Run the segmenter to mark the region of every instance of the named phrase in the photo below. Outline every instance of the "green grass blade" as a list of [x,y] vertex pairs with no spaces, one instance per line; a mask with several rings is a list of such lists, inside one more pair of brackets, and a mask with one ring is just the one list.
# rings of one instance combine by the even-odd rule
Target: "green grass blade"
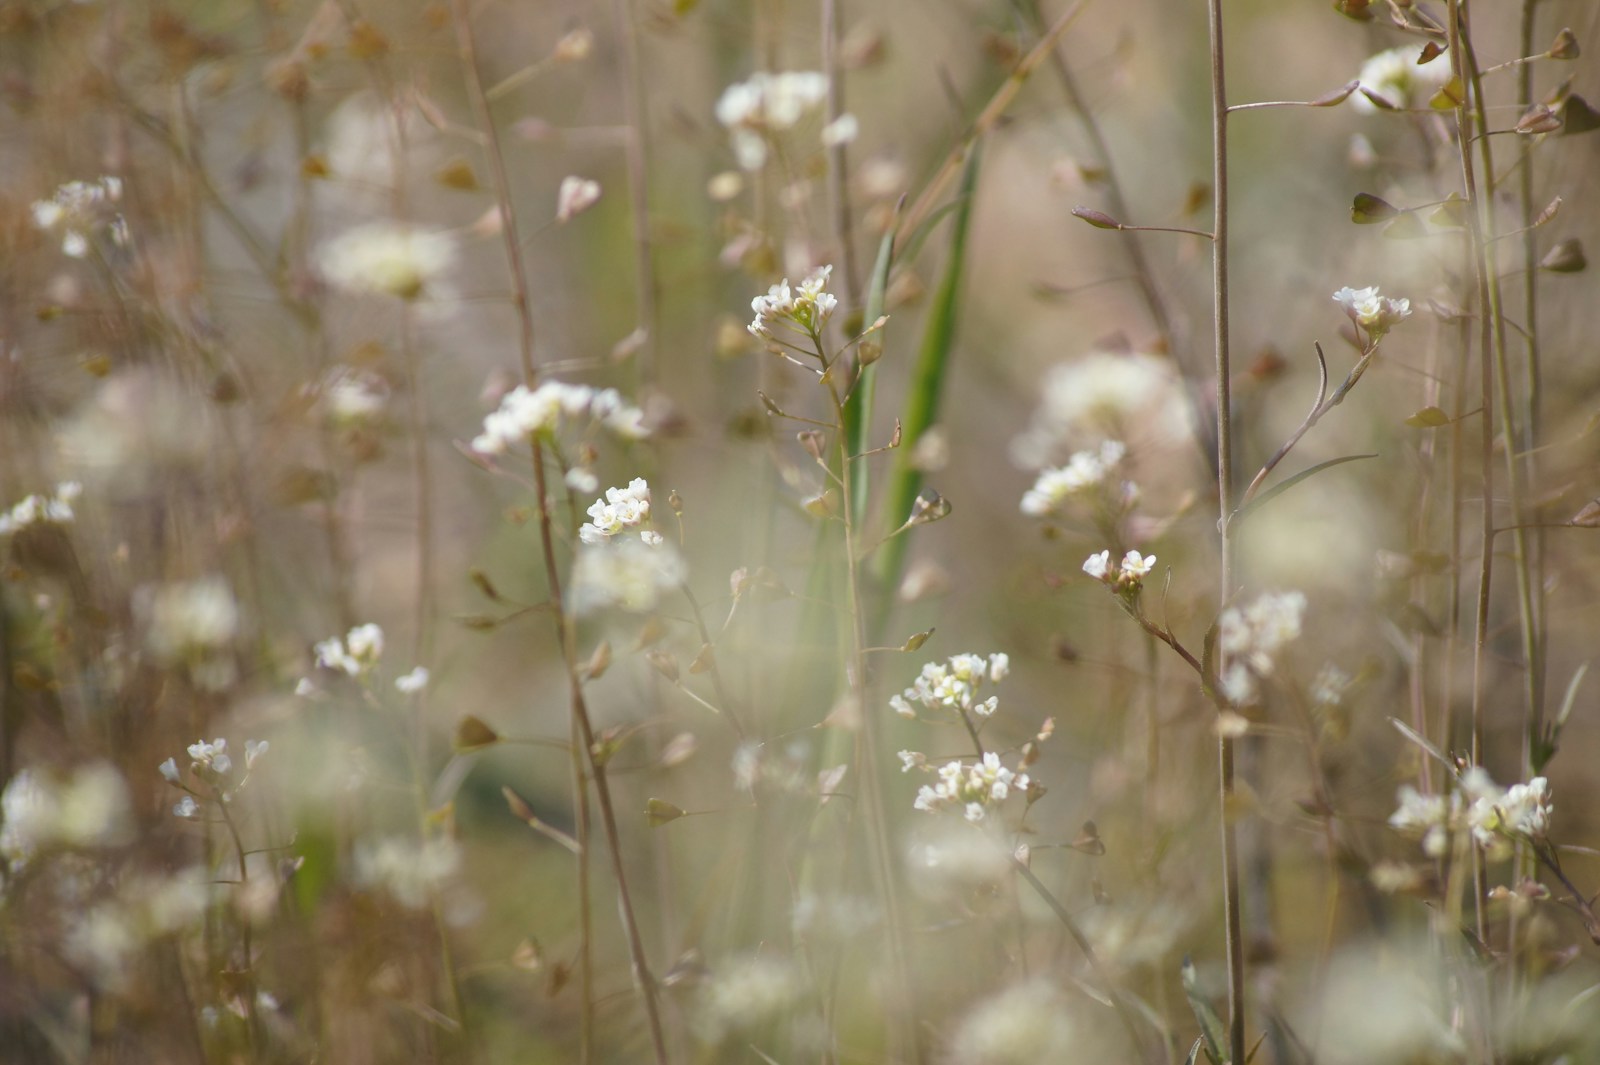
[[[897,529],[905,521],[922,486],[921,472],[912,465],[911,457],[920,438],[935,422],[945,384],[949,360],[957,330],[965,263],[965,251],[981,154],[975,142],[966,159],[954,214],[949,257],[929,313],[902,416],[902,439],[883,501],[884,529]],[[883,543],[873,559],[871,574],[879,594],[873,621],[880,623],[887,618],[889,602],[901,576],[908,539],[904,532]]]
[[[844,407],[847,454],[858,455],[872,448],[868,441],[876,383],[877,367],[875,362],[864,367]],[[870,327],[883,313],[888,280],[893,261],[893,251],[898,228],[896,224],[883,236],[872,276],[862,319],[862,329]],[[870,472],[867,463],[861,462],[852,471],[852,512],[858,523],[865,516]],[[884,344],[884,330],[879,330],[868,343]]]

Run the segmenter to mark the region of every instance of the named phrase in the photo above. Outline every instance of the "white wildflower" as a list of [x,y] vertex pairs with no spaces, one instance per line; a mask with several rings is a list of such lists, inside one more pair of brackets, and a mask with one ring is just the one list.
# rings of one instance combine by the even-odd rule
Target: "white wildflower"
[[791,962],[770,956],[755,956],[723,963],[714,970],[704,988],[698,1016],[698,1029],[708,1041],[716,1042],[735,1032],[758,1027],[777,1018],[791,1018],[804,987],[800,974]]
[[1065,996],[1047,980],[1039,979],[1007,988],[983,999],[964,1016],[954,1032],[943,1060],[951,1065],[1034,1065],[1041,1062],[1106,1060],[1086,1046],[1086,1031],[1072,1020],[1070,1006]]
[[986,752],[980,761],[969,763],[950,761],[937,770],[938,779],[934,784],[921,786],[914,801],[914,809],[926,812],[934,812],[954,806],[960,806],[966,819],[975,822],[983,820],[988,810],[1004,801],[1013,789],[1025,793],[1030,785],[1026,774],[1018,774],[1004,765],[996,752]]
[[793,128],[811,111],[820,106],[827,97],[827,76],[817,72],[786,72],[775,74],[757,72],[746,81],[728,86],[719,99],[715,111],[719,122],[730,131],[731,142],[740,166],[746,170],[759,170],[768,158],[768,138],[772,135]]
[[187,751],[192,763],[192,768],[196,770],[206,770],[220,776],[229,773],[232,767],[231,757],[227,753],[227,744],[225,739],[217,738],[209,742],[202,740],[188,746]]
[[1122,460],[1126,452],[1125,445],[1119,441],[1111,440],[1102,443],[1099,447],[1074,453],[1063,467],[1048,467],[1041,471],[1033,487],[1024,495],[1021,505],[1022,513],[1039,518],[1055,512],[1070,498],[1082,494],[1103,484]]
[[1084,573],[1098,580],[1107,581],[1113,578],[1114,568],[1110,560],[1110,550],[1103,550],[1089,556],[1081,567]]
[[454,240],[445,232],[426,230],[391,222],[375,222],[350,229],[324,244],[317,253],[320,273],[331,285],[351,291],[393,296],[405,300],[418,299],[437,287],[455,265],[456,249]]
[[1395,325],[1409,317],[1411,313],[1409,300],[1382,297],[1377,286],[1357,290],[1347,287],[1342,288],[1333,294],[1333,299],[1342,305],[1352,320],[1366,330],[1370,338],[1375,340]]
[[[115,211],[115,204],[121,200],[122,184],[117,177],[104,177],[94,182],[73,181],[60,186],[49,200],[35,201],[30,208],[35,228],[46,231],[62,229],[62,252],[72,258],[83,258],[89,253],[91,233],[102,226],[110,227],[118,244],[125,243],[126,225]],[[124,235],[119,239],[115,236],[119,232]]]
[[1078,441],[1116,435],[1133,425],[1173,426],[1188,434],[1191,418],[1175,368],[1169,359],[1143,354],[1116,354],[1097,352],[1053,366],[1043,377],[1040,401],[1024,431],[1011,442],[1011,458],[1020,468],[1039,469],[1049,465],[1053,457]]
[[341,366],[331,371],[324,380],[318,398],[318,403],[325,417],[336,426],[362,426],[374,423],[381,419],[389,397],[388,384],[376,374],[353,367]]
[[[1376,95],[1394,108],[1424,107],[1436,92],[1447,84],[1452,76],[1451,63],[1447,53],[1442,53],[1424,65],[1417,62],[1421,51],[1415,46],[1402,46],[1375,54],[1364,63],[1358,75],[1360,88]],[[1349,98],[1357,111],[1370,114],[1382,109],[1359,90]]]
[[384,647],[384,633],[377,624],[367,623],[353,627],[344,638],[334,637],[318,642],[314,648],[317,666],[341,672],[353,677],[361,676],[376,667],[382,655]]
[[1441,795],[1423,795],[1410,785],[1402,785],[1398,794],[1399,806],[1389,820],[1389,825],[1401,833],[1421,838],[1423,851],[1431,858],[1440,858],[1448,852],[1451,831],[1458,826],[1462,805],[1460,792],[1452,792],[1448,797]]
[[121,774],[107,763],[93,762],[62,773],[28,767],[17,772],[0,795],[0,857],[11,863],[23,863],[37,851],[51,847],[86,848],[115,846],[127,841],[133,829],[131,800]]
[[426,667],[418,665],[409,672],[397,678],[394,683],[397,690],[403,694],[415,694],[425,689],[431,678],[430,672]]
[[916,680],[903,693],[890,697],[890,707],[902,717],[916,717],[915,703],[929,710],[953,711],[959,714],[971,712],[983,717],[991,716],[999,706],[996,696],[979,701],[978,692],[986,682],[997,683],[1009,673],[1009,657],[1003,654],[982,655],[970,654],[956,654],[943,663],[935,662],[925,664]]
[[1353,682],[1353,677],[1332,663],[1326,663],[1313,680],[1310,690],[1310,695],[1313,703],[1322,707],[1334,707],[1342,704]]
[[751,306],[756,315],[747,331],[759,338],[771,335],[774,324],[786,324],[808,334],[816,334],[837,307],[837,298],[825,290],[832,268],[830,264],[816,269],[792,290],[787,279],[771,287],[766,295],[754,297]]
[[184,795],[173,807],[173,816],[183,819],[195,819],[199,812],[199,807],[192,795]]
[[222,577],[214,576],[191,581],[138,589],[134,598],[135,615],[145,630],[145,642],[153,654],[163,661],[172,662],[211,652],[229,646],[238,634],[240,627],[239,608],[228,582]]
[[597,390],[588,386],[547,380],[533,390],[520,384],[504,396],[498,409],[485,418],[482,433],[472,441],[472,449],[482,454],[502,454],[512,445],[527,443],[534,434],[552,436],[565,422],[582,418],[597,421],[614,433],[626,439],[639,439],[646,435],[642,411],[623,402],[619,393],[612,389]]
[[851,143],[859,136],[859,121],[853,114],[845,113],[823,127],[820,138],[824,147],[834,147]]
[[[1302,592],[1294,591],[1283,593],[1264,593],[1246,607],[1233,606],[1223,611],[1217,621],[1218,649],[1230,664],[1223,678],[1225,693],[1236,703],[1253,702],[1256,692],[1254,680],[1272,675],[1277,654],[1286,645],[1299,637],[1306,600]],[[1236,666],[1245,667],[1249,672],[1237,672]]]
[[602,190],[599,182],[571,174],[561,182],[558,193],[557,222],[564,223],[593,206],[600,198]]
[[60,482],[50,496],[36,494],[30,495],[14,505],[6,512],[0,514],[0,535],[9,535],[35,524],[67,524],[75,520],[75,512],[72,504],[82,493],[81,483],[74,481]]
[[1129,550],[1124,557],[1120,566],[1120,572],[1123,578],[1131,582],[1137,582],[1147,575],[1152,571],[1157,560],[1155,555],[1143,556],[1136,550]]
[[451,838],[437,837],[418,842],[403,837],[386,837],[375,841],[365,840],[358,843],[355,855],[355,880],[369,889],[382,890],[403,906],[415,910],[423,909],[461,866],[460,848]]
[[590,520],[579,528],[580,539],[587,544],[602,543],[630,529],[636,528],[648,521],[651,514],[651,496],[648,484],[643,478],[635,478],[624,488],[608,488],[603,499],[598,500],[587,509]]

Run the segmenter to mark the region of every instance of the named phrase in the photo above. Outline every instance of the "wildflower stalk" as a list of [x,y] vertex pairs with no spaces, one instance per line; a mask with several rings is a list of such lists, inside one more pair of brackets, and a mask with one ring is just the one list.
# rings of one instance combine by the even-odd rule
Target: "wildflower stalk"
[[[842,267],[846,310],[854,310],[861,295],[856,251],[854,245],[852,215],[847,182],[847,144],[841,140],[827,145],[827,185],[834,240]],[[821,32],[823,72],[827,78],[826,121],[832,125],[844,112],[843,80],[838,63],[840,14],[840,0],[821,0]],[[863,322],[863,326],[872,324],[869,318]]]
[[[603,764],[596,757],[595,733],[589,716],[578,665],[573,624],[562,599],[542,443],[535,437],[531,444],[541,550],[557,634],[570,689],[570,710],[579,743],[572,744],[575,813],[586,821],[588,780],[593,781],[604,833],[617,880],[620,911],[636,980],[639,984],[656,1064],[665,1065],[668,1059],[655,979],[649,967],[630,892],[611,793]],[[503,153],[479,68],[468,0],[453,0],[452,13],[469,95],[476,113],[491,170],[494,194],[513,288],[512,299],[518,323],[519,355],[524,385],[532,389],[537,377],[530,292]],[[586,974],[593,970],[586,849],[579,854],[580,922],[584,931],[580,962]],[[592,1054],[593,981],[584,979],[582,1049]]]
[[862,717],[861,744],[857,757],[867,815],[867,830],[874,860],[874,873],[886,912],[890,955],[898,997],[894,1019],[900,1028],[895,1038],[902,1050],[918,1061],[922,1060],[915,1016],[915,997],[905,938],[905,927],[894,864],[889,851],[888,824],[879,759],[882,755],[878,716],[867,711],[868,704],[866,616],[861,589],[853,483],[853,461],[849,448],[845,405],[836,376],[829,369],[843,364],[843,356],[830,365],[819,334],[813,331],[812,338],[834,414],[843,537],[843,562],[846,579],[850,633],[850,660],[847,670],[847,684]]
[[[1492,340],[1494,374],[1505,431],[1504,447],[1508,506],[1516,570],[1519,617],[1524,665],[1525,697],[1523,751],[1525,761],[1531,749],[1531,739],[1542,731],[1544,670],[1535,585],[1534,561],[1523,506],[1523,467],[1519,459],[1518,448],[1527,448],[1526,427],[1517,427],[1506,339],[1506,326],[1496,247],[1498,241],[1493,205],[1494,160],[1482,90],[1481,74],[1464,14],[1460,40],[1474,114],[1482,173],[1488,186],[1482,203],[1474,202],[1480,221],[1473,231],[1481,295],[1485,295],[1486,331]],[[1492,424],[1486,423],[1486,432],[1493,438]],[[1524,161],[1525,176],[1529,163]]]
[[[1229,216],[1226,84],[1221,0],[1207,0],[1211,83],[1213,188],[1213,317],[1217,411],[1216,415],[1217,483],[1219,502],[1220,603],[1225,606],[1234,593],[1234,542],[1229,523],[1234,501],[1230,355],[1229,346]],[[1218,738],[1219,808],[1221,817],[1225,936],[1227,958],[1229,1061],[1236,1065],[1246,1060],[1245,1027],[1245,967],[1242,938],[1238,836],[1235,824],[1234,740],[1224,734]],[[1218,673],[1226,669],[1226,662],[1218,662]]]
[[538,520],[546,579],[570,689],[571,709],[576,721],[601,814],[601,820],[617,879],[621,916],[636,976],[644,1003],[656,1065],[666,1065],[668,1058],[658,1002],[658,989],[648,963],[629,888],[613,802],[604,763],[596,757],[597,741],[588,711],[577,656],[573,618],[565,607],[556,557],[542,443],[535,439],[533,446],[535,485],[538,501]]

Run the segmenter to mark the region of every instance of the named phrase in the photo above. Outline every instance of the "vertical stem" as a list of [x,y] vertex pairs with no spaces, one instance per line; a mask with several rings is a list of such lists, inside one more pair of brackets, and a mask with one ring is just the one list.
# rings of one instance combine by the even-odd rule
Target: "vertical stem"
[[[1480,479],[1481,491],[1481,542],[1479,580],[1476,608],[1472,680],[1470,753],[1473,764],[1481,764],[1483,743],[1484,689],[1493,562],[1493,457],[1495,416],[1489,281],[1485,274],[1481,218],[1486,208],[1479,196],[1470,149],[1472,122],[1465,105],[1456,107],[1457,138],[1465,195],[1472,208],[1468,215],[1472,263],[1475,277],[1480,325],[1479,337],[1481,413]],[[1460,0],[1448,0],[1448,41],[1453,73],[1460,84],[1466,85],[1468,72],[1464,54]],[[1483,910],[1483,856],[1473,851],[1475,928],[1480,941],[1486,934]]]
[[[1538,237],[1533,225],[1535,206],[1534,198],[1533,141],[1529,138],[1523,145],[1518,188],[1522,252],[1522,323],[1526,339],[1525,398],[1519,446],[1524,456],[1523,482],[1537,491],[1542,403],[1542,373],[1540,363],[1538,316]],[[1546,601],[1544,590],[1545,534],[1541,527],[1532,530],[1530,567],[1537,659],[1529,662],[1530,715],[1524,735],[1524,775],[1531,778],[1536,768],[1533,763],[1533,747],[1541,728],[1545,679]],[[1534,55],[1538,0],[1523,0],[1520,38],[1523,50],[1519,55]],[[1518,66],[1518,101],[1522,114],[1533,106],[1534,63],[1523,63]]]
[[[827,147],[827,187],[837,253],[842,264],[846,307],[852,310],[859,307],[862,297],[847,182],[847,146],[842,142]],[[823,69],[827,78],[826,120],[831,124],[844,113],[843,77],[838,67],[838,46],[841,0],[821,0],[821,32]]]
[[[611,795],[603,765],[595,758],[595,740],[576,659],[575,634],[563,603],[555,549],[542,445],[535,439],[532,448],[542,558],[571,695],[572,728],[581,744],[573,743],[574,807],[580,822],[581,842],[587,838],[588,780],[593,780],[604,832],[618,884],[619,906],[637,983],[640,988],[657,1065],[666,1065],[668,1059],[654,978],[649,967],[630,894]],[[454,0],[452,11],[468,89],[486,146],[507,259],[514,286],[512,300],[518,320],[519,355],[524,384],[532,388],[537,376],[529,287],[504,157],[478,65],[469,0]],[[583,846],[579,859],[580,921],[583,939],[580,949],[585,977],[581,1053],[591,1054],[593,994],[588,848]]]
[[[1208,0],[1213,142],[1213,311],[1217,412],[1217,474],[1220,545],[1220,608],[1232,597],[1234,550],[1229,521],[1235,493],[1233,479],[1229,334],[1227,112],[1222,13],[1222,0]],[[1245,1061],[1245,966],[1243,953],[1237,830],[1233,822],[1234,794],[1234,740],[1222,736],[1218,742],[1219,779],[1229,1011],[1229,1060],[1237,1065]],[[1227,667],[1218,663],[1219,674]]]
[[614,14],[622,50],[622,83],[626,132],[624,145],[633,225],[637,328],[644,332],[644,344],[639,353],[640,379],[646,383],[654,381],[659,369],[656,363],[659,348],[657,334],[659,328],[658,297],[649,212],[647,144],[646,135],[647,107],[640,70],[640,54],[637,31],[632,18],[628,0],[614,0]]

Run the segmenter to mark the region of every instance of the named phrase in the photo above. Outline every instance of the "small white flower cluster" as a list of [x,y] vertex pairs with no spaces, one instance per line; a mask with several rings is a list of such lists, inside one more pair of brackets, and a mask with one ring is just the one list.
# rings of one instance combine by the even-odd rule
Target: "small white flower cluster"
[[369,623],[353,627],[342,640],[337,636],[318,642],[314,647],[318,667],[342,672],[352,677],[362,676],[376,667],[384,651],[384,633],[377,624]]
[[324,244],[318,252],[318,265],[323,278],[334,286],[350,291],[392,296],[408,301],[418,299],[436,288],[456,262],[456,242],[447,234],[383,220],[352,228]]
[[770,288],[766,295],[753,298],[751,305],[756,317],[747,328],[750,333],[759,338],[771,337],[773,323],[786,323],[809,335],[815,335],[837,307],[837,298],[825,290],[832,268],[830,264],[816,269],[792,290],[787,278]]
[[1286,645],[1299,637],[1306,599],[1303,593],[1293,591],[1280,593],[1265,592],[1247,606],[1226,608],[1217,621],[1217,647],[1228,664],[1220,680],[1223,694],[1236,705],[1249,705],[1258,697],[1258,680],[1273,674],[1276,654]]
[[31,207],[34,224],[40,230],[62,229],[62,253],[72,258],[84,258],[89,250],[89,236],[97,225],[108,224],[113,239],[119,246],[127,243],[127,226],[114,207],[122,198],[122,183],[119,178],[108,176],[93,182],[74,181],[60,186],[51,198],[34,202]]
[[418,842],[400,837],[388,837],[375,841],[358,842],[355,855],[355,880],[367,888],[383,890],[404,907],[415,910],[424,909],[461,866],[461,851],[455,841],[447,837],[434,837]]
[[1492,859],[1501,860],[1511,853],[1511,841],[1521,838],[1541,841],[1547,833],[1553,808],[1548,780],[1544,776],[1503,789],[1480,767],[1472,766],[1461,772],[1458,789],[1446,795],[1423,795],[1410,785],[1402,785],[1398,792],[1399,806],[1388,823],[1399,832],[1421,838],[1424,853],[1435,859],[1448,853],[1453,834],[1469,831],[1475,843]]
[[552,435],[559,429],[564,419],[593,418],[624,439],[640,439],[647,435],[642,410],[625,404],[617,391],[548,380],[534,389],[519,385],[505,395],[499,408],[484,419],[483,432],[472,441],[472,450],[485,455],[503,454],[511,445],[524,443],[535,434]]
[[969,712],[983,718],[991,717],[999,707],[996,695],[979,701],[978,693],[985,682],[998,683],[1009,674],[1009,656],[1003,653],[984,655],[967,653],[953,656],[944,663],[932,662],[924,665],[918,678],[902,693],[891,698],[890,705],[901,717],[914,718],[916,714],[915,703],[928,710],[948,710],[963,715]]
[[32,494],[16,504],[8,511],[0,514],[0,535],[8,535],[34,524],[44,522],[62,524],[74,521],[75,515],[72,504],[82,493],[82,485],[74,480],[58,484],[52,496]]
[[1133,590],[1140,587],[1145,576],[1152,572],[1157,559],[1154,555],[1143,556],[1138,550],[1128,550],[1119,563],[1112,561],[1110,550],[1106,549],[1089,556],[1082,565],[1083,572],[1117,590]]
[[[1426,64],[1417,63],[1420,54],[1416,46],[1403,46],[1374,54],[1363,65],[1357,78],[1361,88],[1378,96],[1394,108],[1420,107],[1450,80],[1452,72],[1448,53],[1440,54]],[[1363,93],[1358,91],[1350,97],[1353,106],[1361,113],[1375,113],[1382,109]]]
[[1004,801],[1013,789],[1025,794],[1030,786],[1027,774],[1019,774],[1003,765],[997,753],[987,751],[979,762],[950,761],[938,769],[938,782],[920,787],[914,803],[915,810],[934,812],[951,807],[960,807],[967,821],[976,822],[984,819],[988,809]]
[[[643,525],[651,519],[651,495],[647,480],[635,477],[626,488],[611,487],[606,490],[604,498],[598,500],[588,508],[587,513],[591,520],[580,527],[579,534],[583,544],[602,544],[627,530]],[[652,546],[661,542],[660,533],[645,529],[640,536]]]
[[730,131],[732,146],[740,166],[747,171],[759,170],[768,158],[768,135],[796,127],[808,112],[820,106],[826,100],[828,85],[826,76],[818,72],[786,72],[775,74],[757,72],[746,81],[728,86],[719,99],[715,109],[719,122]]
[[109,847],[126,842],[132,834],[131,802],[122,775],[109,764],[99,762],[83,765],[63,774],[27,767],[16,772],[0,795],[0,860],[17,867],[31,858],[38,850],[58,846],[70,848]]
[[[191,773],[215,792],[215,797],[224,802],[230,801],[234,792],[244,786],[255,763],[270,747],[269,741],[247,740],[245,744],[245,773],[237,781],[231,778],[234,766],[226,740],[220,737],[210,741],[202,739],[187,747]],[[185,819],[195,819],[201,812],[201,802],[211,797],[196,792],[186,784],[174,758],[168,758],[159,765],[158,771],[168,783],[186,793],[173,808],[174,816]]]
[[1099,447],[1074,453],[1064,466],[1043,468],[1032,488],[1023,497],[1020,508],[1025,515],[1041,517],[1054,513],[1070,498],[1102,485],[1115,470],[1126,454],[1126,447],[1121,441],[1109,440],[1101,443]]
[[1331,663],[1326,663],[1313,680],[1310,689],[1310,695],[1313,703],[1320,707],[1333,707],[1341,705],[1354,682],[1352,677],[1339,667]]
[[1357,290],[1345,286],[1333,294],[1333,299],[1341,304],[1354,322],[1367,331],[1370,339],[1375,341],[1395,325],[1409,317],[1411,313],[1409,299],[1393,299],[1380,296],[1378,286],[1373,286]]

